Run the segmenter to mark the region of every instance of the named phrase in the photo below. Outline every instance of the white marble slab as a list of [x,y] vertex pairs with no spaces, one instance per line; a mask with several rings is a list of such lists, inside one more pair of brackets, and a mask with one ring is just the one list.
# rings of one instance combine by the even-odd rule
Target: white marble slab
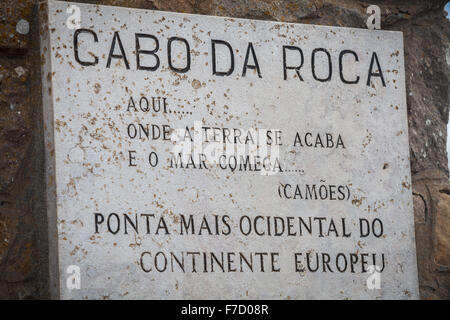
[[[395,32],[269,22],[49,1],[49,6],[41,8],[41,38],[50,232],[54,296],[66,299],[169,299],[403,299],[418,298],[418,291],[408,141],[402,33]],[[228,153],[212,161],[211,146],[225,147],[214,139],[245,151],[243,160]],[[176,164],[172,160],[193,137],[195,152]],[[261,134],[258,149],[249,142]],[[377,265],[382,273],[370,272],[369,265]],[[174,141],[179,132],[185,141]],[[271,158],[266,158],[265,149],[270,149]]]

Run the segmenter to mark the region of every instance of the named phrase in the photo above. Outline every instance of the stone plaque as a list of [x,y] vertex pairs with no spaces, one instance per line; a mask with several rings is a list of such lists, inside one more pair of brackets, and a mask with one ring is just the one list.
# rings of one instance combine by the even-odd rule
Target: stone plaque
[[418,289],[409,158],[402,33],[205,16],[51,1],[41,8],[42,75],[47,156],[48,210],[51,236],[50,248],[54,295],[61,298],[164,299],[320,299],[406,299],[418,297]]

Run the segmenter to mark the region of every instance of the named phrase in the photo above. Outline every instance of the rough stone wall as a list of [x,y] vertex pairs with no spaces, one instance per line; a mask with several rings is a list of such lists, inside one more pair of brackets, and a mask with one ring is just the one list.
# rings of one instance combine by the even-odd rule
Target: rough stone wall
[[[382,29],[404,31],[408,114],[418,262],[421,297],[425,299],[450,299],[450,189],[446,147],[448,112],[450,104],[450,24],[445,17],[443,8],[447,0],[277,0],[78,0],[82,2],[181,12],[269,20],[364,28],[367,17],[366,9],[369,4],[378,4],[382,11]],[[48,299],[48,246],[45,201],[44,158],[44,147],[42,129],[42,111],[40,91],[40,71],[38,23],[37,14],[39,0],[1,0],[0,5],[0,299]]]

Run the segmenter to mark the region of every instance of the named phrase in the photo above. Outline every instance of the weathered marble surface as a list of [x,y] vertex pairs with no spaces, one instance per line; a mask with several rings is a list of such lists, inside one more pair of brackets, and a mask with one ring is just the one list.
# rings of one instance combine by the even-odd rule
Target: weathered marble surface
[[[82,15],[81,26],[95,31],[98,37],[96,44],[88,34],[80,44],[81,61],[92,61],[98,56],[98,66],[82,66],[74,60],[73,31],[66,26],[68,4],[50,1],[48,31],[43,33],[42,50],[45,60],[43,83],[46,130],[50,220],[57,228],[60,292],[62,298],[284,298],[418,298],[408,143],[402,33],[208,17],[120,8],[79,5]],[[247,129],[251,127],[282,130],[281,162],[285,172],[267,176],[255,172],[216,169],[181,169],[167,168],[171,142],[130,139],[126,127],[131,123],[169,124],[172,129],[194,126],[194,121],[203,121],[203,125]],[[277,252],[279,272],[214,272],[144,272],[140,266],[141,253],[158,251]],[[244,215],[251,217],[261,216],[346,218],[352,236],[348,238],[309,236],[244,236],[239,231],[239,218]],[[294,252],[329,253],[332,257],[339,253],[385,253],[387,266],[381,275],[381,290],[369,290],[366,286],[367,273],[335,272],[295,272]],[[106,232],[105,222],[95,234],[95,213],[129,215],[145,213],[164,217],[171,235],[124,232],[122,228],[116,235]],[[347,201],[279,199],[278,188],[287,184],[348,185],[351,196]],[[230,216],[231,235],[178,235],[179,214],[193,214],[196,220],[206,215],[211,222],[214,214]],[[136,70],[134,33],[154,34],[159,40],[161,66],[156,72]],[[230,78],[211,75],[210,38],[225,40],[235,48],[235,72]],[[166,51],[167,38],[172,36],[185,37],[191,45],[191,70],[181,75],[169,70]],[[346,149],[293,147],[296,132],[329,133],[342,136]],[[300,46],[304,52],[303,83],[296,78],[283,79],[282,45]],[[130,96],[137,97],[142,95],[166,97],[171,113],[148,113],[127,111]],[[313,48],[326,48],[331,54],[333,72],[330,82],[315,81],[311,71],[311,56]],[[385,227],[383,237],[358,238],[359,218],[380,219]],[[122,59],[113,59],[110,68],[106,67],[114,31],[119,31],[130,69],[126,70]],[[338,54],[345,49],[355,50],[359,59],[357,63],[348,55],[344,75],[348,80],[360,75],[358,84],[344,84],[339,78]],[[249,40],[253,44],[259,63],[262,79],[250,69],[242,78],[242,67]],[[78,264],[82,270],[80,291],[66,288],[66,267]],[[373,77],[371,86],[365,85],[373,52],[378,54],[386,88],[379,77]],[[158,153],[160,164],[152,169],[144,159],[152,150]],[[326,78],[326,64],[321,63],[316,70],[319,77]],[[136,166],[129,166],[129,150],[136,150]]]

